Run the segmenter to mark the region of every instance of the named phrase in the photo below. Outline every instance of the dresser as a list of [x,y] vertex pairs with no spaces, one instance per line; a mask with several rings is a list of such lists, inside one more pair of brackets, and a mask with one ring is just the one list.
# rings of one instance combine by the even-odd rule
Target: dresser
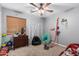
[[14,41],[13,46],[14,49],[25,46],[28,46],[29,43],[27,42],[29,42],[28,37],[25,33],[24,35],[22,34],[17,37],[13,37],[13,43]]

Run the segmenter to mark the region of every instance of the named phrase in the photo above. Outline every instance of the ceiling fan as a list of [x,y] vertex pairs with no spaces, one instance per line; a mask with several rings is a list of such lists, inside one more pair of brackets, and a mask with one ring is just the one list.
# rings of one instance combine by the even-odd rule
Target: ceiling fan
[[48,8],[48,6],[52,3],[40,3],[40,6],[35,5],[37,4],[31,3],[30,4],[35,7],[37,7],[33,10],[31,10],[32,13],[37,12],[42,16],[45,12],[50,12],[50,13],[54,11]]

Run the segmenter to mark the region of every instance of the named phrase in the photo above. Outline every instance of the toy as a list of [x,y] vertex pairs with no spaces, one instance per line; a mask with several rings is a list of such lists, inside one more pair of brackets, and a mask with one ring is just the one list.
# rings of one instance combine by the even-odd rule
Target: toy
[[7,46],[12,46],[12,42],[10,40],[8,43],[7,41]]
[[77,52],[78,57],[79,55],[79,48],[77,48],[77,51],[76,49]]
[[2,34],[2,38],[3,37],[7,36],[7,34]]
[[10,41],[6,43],[8,44],[7,45],[10,51],[12,48],[13,43]]
[[6,45],[5,42],[3,45],[2,43],[2,48],[7,46]]
[[8,56],[8,51],[9,53],[8,48],[9,47],[5,47],[1,49],[0,52],[0,56]]
[[68,46],[63,52],[61,52],[59,56],[63,55],[65,53],[66,56],[70,55],[77,56],[79,55],[79,49],[78,51],[79,47],[79,44],[74,43],[69,45]]
[[12,39],[13,35],[11,34],[6,35],[11,39]]
[[10,37],[6,36],[3,36],[2,39],[2,43],[4,43],[10,41]]

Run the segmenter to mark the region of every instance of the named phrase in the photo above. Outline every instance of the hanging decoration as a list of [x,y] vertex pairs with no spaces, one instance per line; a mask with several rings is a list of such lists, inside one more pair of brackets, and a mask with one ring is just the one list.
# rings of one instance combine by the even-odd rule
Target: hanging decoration
[[61,24],[65,25],[66,28],[68,26],[68,22],[66,18],[64,18],[61,20]]
[[52,47],[56,45],[55,43],[58,43],[58,37],[60,33],[59,28],[59,16],[56,21],[56,25],[55,36],[53,43],[51,46]]

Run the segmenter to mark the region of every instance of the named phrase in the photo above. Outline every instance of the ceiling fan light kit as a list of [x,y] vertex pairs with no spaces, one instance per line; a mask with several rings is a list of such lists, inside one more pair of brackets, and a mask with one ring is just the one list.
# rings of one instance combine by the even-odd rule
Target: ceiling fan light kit
[[32,13],[36,12],[40,14],[41,16],[45,14],[45,12],[49,12],[50,13],[54,11],[52,10],[51,10],[47,7],[52,3],[40,3],[40,6],[35,5],[37,4],[31,3],[30,4],[36,8],[33,10],[32,9]]

